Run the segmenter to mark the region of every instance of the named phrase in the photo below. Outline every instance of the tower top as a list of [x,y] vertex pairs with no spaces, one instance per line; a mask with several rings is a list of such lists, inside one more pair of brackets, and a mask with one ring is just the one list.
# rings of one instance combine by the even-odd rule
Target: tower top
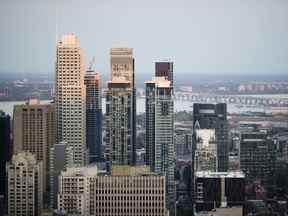
[[63,35],[62,36],[60,40],[59,39],[58,45],[66,46],[70,47],[68,46],[74,46],[78,47],[79,45],[79,41],[75,34],[71,33],[67,33]]

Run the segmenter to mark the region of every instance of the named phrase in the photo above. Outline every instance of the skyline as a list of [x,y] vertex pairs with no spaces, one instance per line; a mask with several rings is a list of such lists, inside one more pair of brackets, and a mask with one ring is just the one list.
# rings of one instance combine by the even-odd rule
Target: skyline
[[136,62],[135,72],[140,75],[152,74],[154,70],[154,62],[168,58],[175,63],[175,73],[192,74],[209,74],[214,75],[221,74],[234,75],[254,73],[260,75],[279,74],[284,75],[287,71],[288,44],[285,39],[288,35],[288,2],[281,0],[272,2],[268,0],[262,1],[259,5],[257,0],[247,1],[234,1],[220,0],[216,2],[201,1],[193,0],[169,1],[159,0],[155,3],[151,0],[140,2],[125,0],[120,3],[116,1],[94,1],[90,0],[78,1],[58,1],[57,10],[55,1],[39,1],[31,0],[23,2],[16,0],[3,3],[0,9],[0,24],[2,28],[2,35],[0,55],[0,75],[9,72],[55,74],[56,10],[58,23],[58,40],[63,33],[73,32],[79,39],[85,55],[85,65],[87,69],[90,61],[95,55],[96,63],[96,70],[103,74],[109,74],[109,49],[119,42],[126,44],[134,50]]

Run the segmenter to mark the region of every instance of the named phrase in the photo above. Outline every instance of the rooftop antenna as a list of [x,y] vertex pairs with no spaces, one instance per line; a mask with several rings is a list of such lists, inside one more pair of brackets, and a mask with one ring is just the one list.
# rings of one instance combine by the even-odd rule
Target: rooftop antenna
[[55,0],[55,42],[57,46],[58,38],[58,6],[57,1],[59,0]]

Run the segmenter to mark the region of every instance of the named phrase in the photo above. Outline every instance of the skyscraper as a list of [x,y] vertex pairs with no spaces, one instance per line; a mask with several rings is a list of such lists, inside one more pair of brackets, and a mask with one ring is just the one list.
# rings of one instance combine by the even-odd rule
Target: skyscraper
[[163,77],[163,76],[168,80],[169,80],[172,87],[174,86],[173,73],[173,62],[167,61],[160,61],[155,63],[155,76],[158,77]]
[[5,196],[6,192],[6,173],[5,168],[6,162],[10,161],[11,157],[11,153],[10,136],[10,116],[6,114],[2,111],[0,109],[0,195],[1,195]]
[[115,78],[114,81],[108,81],[108,88],[106,96],[106,135],[108,155],[108,160],[110,165],[134,165],[134,144],[132,138],[132,118],[133,113],[132,110],[132,105],[133,95],[131,85],[128,81],[124,81],[120,80],[117,82]]
[[[106,113],[107,123],[106,127],[107,137],[107,145],[110,156],[110,159],[113,164],[131,165],[136,163],[136,93],[134,81],[134,66],[133,49],[129,48],[120,47],[116,48],[111,48],[110,53],[110,64],[111,68],[110,80],[108,83],[108,91],[106,97]],[[114,113],[117,109],[119,113]],[[121,118],[116,117],[121,114]],[[116,149],[121,151],[117,153]],[[113,155],[115,152],[118,156]],[[122,156],[122,159],[118,158]]]
[[56,93],[55,97],[56,107],[57,137],[57,142],[66,141],[73,149],[74,164],[83,165],[87,162],[86,141],[86,101],[84,81],[84,74],[85,72],[82,49],[80,47],[77,37],[73,34],[64,34],[57,44],[56,71]]
[[13,156],[11,161],[6,164],[6,169],[8,176],[8,215],[19,216],[35,216],[40,215],[41,210],[43,205],[43,187],[42,170],[43,170],[41,161],[37,161],[35,157],[31,153],[27,152],[21,152],[14,155]]
[[13,115],[13,142],[14,154],[19,152],[26,151],[32,153],[38,161],[43,161],[43,180],[44,192],[46,192],[48,187],[49,173],[49,148],[55,144],[55,109],[54,104],[40,104],[40,101],[36,99],[31,99],[25,103],[27,104],[19,105],[15,105]]
[[166,179],[166,197],[167,205],[171,212],[173,211],[175,200],[175,181],[174,177],[175,161],[174,132],[174,115],[173,90],[170,81],[166,80],[165,77],[156,77],[154,80],[145,82],[146,84],[146,164],[150,166],[153,172],[160,174],[165,175]]
[[[227,113],[227,109],[226,104],[199,104],[195,103],[193,106],[193,124],[192,147],[192,177],[191,186],[192,197],[195,198],[196,196],[195,187],[195,180],[196,172],[199,171],[226,172],[228,169],[228,132]],[[195,204],[195,200],[193,198],[192,202]]]
[[57,209],[57,196],[58,192],[59,184],[58,178],[61,173],[61,171],[65,170],[68,167],[72,167],[73,165],[73,151],[72,147],[67,145],[68,144],[64,141],[61,142],[56,144],[52,147],[50,149],[49,169],[49,173],[50,181],[49,180],[50,187],[50,197],[49,204],[50,208],[55,209]]
[[265,185],[270,184],[269,180],[273,179],[275,175],[276,153],[276,147],[273,142],[273,140],[269,137],[267,133],[263,131],[250,131],[241,133],[240,150],[240,168],[246,175],[248,181],[253,181],[257,179],[257,178],[262,180]]
[[191,154],[192,140],[192,132],[190,128],[184,128],[178,127],[180,128],[176,128],[174,132],[174,140],[176,152],[176,158],[179,156],[181,159],[181,156]]
[[86,134],[87,146],[89,150],[89,163],[95,162],[99,162],[103,159],[102,150],[102,99],[101,88],[100,73],[90,70],[86,72],[85,78],[86,96]]
[[111,82],[115,79],[120,78],[120,77],[129,82],[130,82],[132,87],[134,87],[134,65],[133,50],[132,48],[118,47],[116,48],[111,48],[110,51],[110,71],[111,69],[110,78]]
[[217,158],[217,169],[213,171],[226,172],[228,168],[228,134],[227,111],[227,107],[225,103],[217,104],[199,104],[195,103],[193,107],[193,132],[194,136],[193,145],[193,157],[196,150],[199,146],[195,146],[201,142],[201,147],[207,146],[211,151]]

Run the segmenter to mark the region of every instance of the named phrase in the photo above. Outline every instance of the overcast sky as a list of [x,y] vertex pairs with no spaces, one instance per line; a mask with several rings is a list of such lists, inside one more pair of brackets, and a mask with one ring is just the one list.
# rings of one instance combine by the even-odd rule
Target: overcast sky
[[109,48],[120,42],[133,48],[136,61],[136,73],[154,73],[154,61],[169,58],[175,62],[175,73],[197,74],[201,73],[214,74],[220,73],[237,74],[257,73],[262,74],[283,74],[288,73],[288,0],[282,0],[57,0],[0,0],[0,74],[4,72],[15,72],[54,73],[56,29],[56,20],[58,20],[58,36],[66,32],[72,32],[76,34],[84,51],[87,65],[94,55],[96,59],[96,68],[102,73],[109,73]]

